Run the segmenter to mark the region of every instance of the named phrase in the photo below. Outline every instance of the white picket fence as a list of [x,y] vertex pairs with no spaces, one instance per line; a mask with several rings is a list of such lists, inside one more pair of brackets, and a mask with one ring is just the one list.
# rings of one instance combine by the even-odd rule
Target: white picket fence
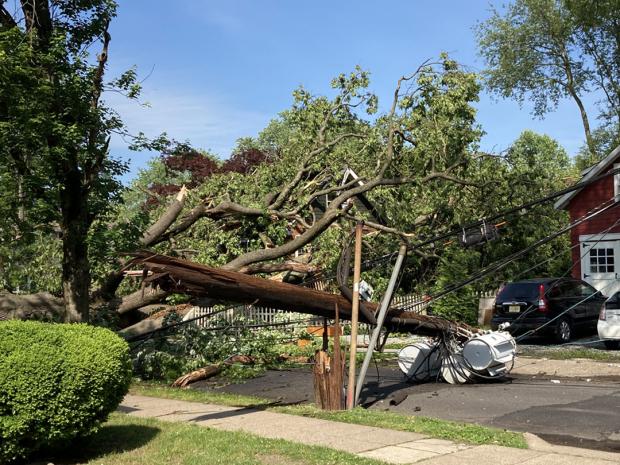
[[[195,324],[201,327],[211,327],[223,324],[229,324],[240,317],[252,322],[261,323],[289,322],[303,326],[323,325],[323,318],[295,312],[285,312],[281,310],[268,307],[263,307],[251,305],[240,305],[226,309],[219,313],[213,314],[223,308],[220,306],[195,306],[185,315],[184,320],[189,320],[196,319]],[[427,304],[423,302],[423,296],[410,294],[412,295],[399,296],[395,297],[392,302],[392,307],[401,308],[420,313],[424,312]],[[208,317],[211,314],[215,315]]]

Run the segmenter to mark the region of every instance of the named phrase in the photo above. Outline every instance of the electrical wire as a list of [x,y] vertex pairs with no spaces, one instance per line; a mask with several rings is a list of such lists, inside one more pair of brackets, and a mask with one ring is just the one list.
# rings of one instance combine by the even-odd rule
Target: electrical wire
[[[527,202],[515,207],[497,213],[475,222],[470,223],[448,232],[428,238],[422,240],[408,247],[409,250],[414,250],[441,240],[446,239],[461,234],[463,230],[471,229],[496,220],[502,219],[513,214],[553,200],[566,194],[581,189],[609,176],[620,173],[620,167],[609,171],[593,178],[587,181],[577,183],[567,188],[552,193],[539,199]],[[391,260],[397,256],[399,252],[393,252],[379,257],[375,259],[363,262],[363,270],[367,270],[377,265]],[[311,284],[323,280],[333,280],[337,275],[320,273],[318,276],[314,275],[312,279],[302,281],[302,285]]]
[[[561,278],[556,281],[547,289],[543,295],[546,298],[556,286],[560,284],[562,278],[564,278],[577,264],[582,262],[585,257],[590,252],[588,251],[582,254],[577,261],[572,264],[559,278]],[[603,241],[606,235],[614,228],[620,224],[620,218],[607,228],[601,233],[601,237],[596,241],[591,241],[595,243],[591,246],[593,247],[596,246],[599,242]],[[511,323],[511,325],[519,321],[537,309],[535,305],[531,304],[528,308],[519,314]],[[575,246],[580,247],[580,244],[575,244],[571,249],[575,247]]]
[[[471,275],[466,279],[446,287],[434,294],[429,296],[422,300],[408,304],[403,308],[404,310],[435,301],[464,287],[477,281],[494,272],[498,271],[513,261],[525,255],[531,251],[553,240],[577,226],[618,205],[614,200],[612,204],[607,205],[581,217],[552,234],[546,236],[527,247],[518,251],[491,265]],[[610,202],[606,201],[600,205]]]

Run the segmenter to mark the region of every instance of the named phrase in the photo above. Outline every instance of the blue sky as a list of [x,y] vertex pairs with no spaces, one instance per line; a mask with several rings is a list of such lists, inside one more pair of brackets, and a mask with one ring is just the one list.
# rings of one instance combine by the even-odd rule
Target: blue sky
[[[227,157],[239,137],[256,135],[274,117],[292,104],[291,92],[300,85],[317,94],[330,93],[329,80],[338,73],[350,71],[358,64],[371,72],[371,87],[385,107],[398,77],[413,70],[427,58],[436,58],[442,50],[473,70],[480,71],[485,65],[477,55],[473,25],[489,16],[491,2],[486,0],[448,1],[345,0],[341,1],[245,0],[121,0],[118,15],[112,26],[109,77],[135,65],[141,78],[145,78],[142,100],[151,105],[144,107],[113,94],[107,96],[108,102],[118,110],[132,132],[142,131],[151,137],[165,131],[171,136]],[[533,118],[528,107],[521,108],[512,101],[497,101],[484,93],[478,106],[479,120],[487,134],[482,141],[482,149],[498,151],[506,148],[525,128],[552,135],[573,155],[583,142],[583,131],[576,107],[568,100],[543,120]],[[124,178],[127,182],[153,154],[129,152],[121,138],[112,143],[112,154],[131,161],[131,172]]]

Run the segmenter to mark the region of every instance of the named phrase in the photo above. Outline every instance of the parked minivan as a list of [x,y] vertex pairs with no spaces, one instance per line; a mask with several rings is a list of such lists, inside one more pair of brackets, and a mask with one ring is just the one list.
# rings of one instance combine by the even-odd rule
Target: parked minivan
[[597,322],[606,297],[586,282],[571,278],[538,278],[508,283],[501,289],[496,298],[493,317],[491,322],[493,329],[497,329],[500,324],[509,323],[507,330],[513,334],[519,334],[542,327],[536,334],[552,335],[557,342],[562,343],[570,341],[577,328],[583,329],[594,334],[596,330]]

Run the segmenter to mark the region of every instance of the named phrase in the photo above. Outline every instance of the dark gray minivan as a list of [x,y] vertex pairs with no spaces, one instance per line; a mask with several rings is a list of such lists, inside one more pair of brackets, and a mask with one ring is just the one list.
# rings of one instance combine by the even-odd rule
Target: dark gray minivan
[[606,297],[590,285],[583,281],[571,278],[538,278],[508,283],[501,289],[496,298],[493,317],[491,322],[493,329],[497,329],[500,324],[509,323],[508,331],[513,334],[519,334],[539,328],[536,334],[543,334],[552,335],[556,341],[562,343],[570,341],[576,328],[580,328],[595,333],[600,310],[605,302]]

